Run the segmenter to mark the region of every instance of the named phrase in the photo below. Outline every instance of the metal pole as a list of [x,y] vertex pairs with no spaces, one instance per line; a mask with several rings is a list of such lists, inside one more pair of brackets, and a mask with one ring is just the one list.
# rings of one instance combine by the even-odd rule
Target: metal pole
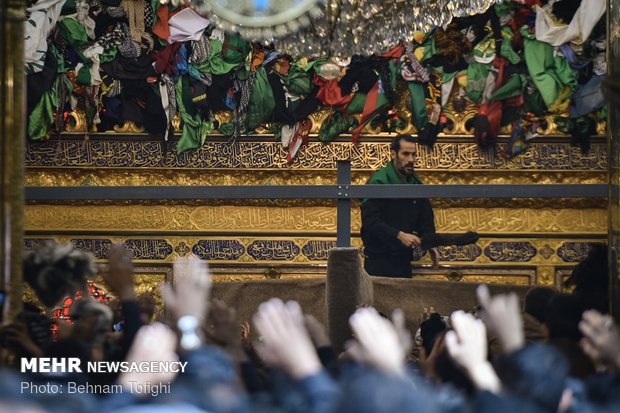
[[609,189],[608,205],[609,219],[608,223],[609,233],[608,238],[610,290],[610,312],[616,320],[620,320],[620,130],[619,126],[620,118],[620,72],[617,66],[618,59],[620,59],[620,37],[617,32],[620,28],[620,5],[618,1],[608,0],[607,5],[607,56],[608,82],[608,105],[607,128],[608,141]]
[[3,314],[13,319],[21,309],[22,295],[22,272],[23,214],[24,194],[23,190],[24,174],[24,136],[25,132],[24,117],[25,112],[24,73],[24,40],[25,2],[21,0],[3,0],[0,4],[0,114],[0,140],[1,144],[0,165],[1,182],[0,231],[0,263],[2,274],[0,281],[0,288],[7,293]]
[[351,184],[351,164],[350,160],[339,160],[337,163],[337,181],[338,185],[337,202],[337,238],[336,247],[351,247],[351,200],[349,196],[349,191]]

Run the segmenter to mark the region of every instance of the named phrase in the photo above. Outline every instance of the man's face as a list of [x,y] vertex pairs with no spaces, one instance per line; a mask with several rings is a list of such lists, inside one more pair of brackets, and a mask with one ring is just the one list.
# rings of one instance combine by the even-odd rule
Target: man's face
[[401,140],[400,143],[400,148],[398,152],[392,151],[391,150],[391,154],[394,166],[402,175],[409,175],[413,174],[414,170],[414,164],[415,158],[417,154],[417,145],[414,143]]

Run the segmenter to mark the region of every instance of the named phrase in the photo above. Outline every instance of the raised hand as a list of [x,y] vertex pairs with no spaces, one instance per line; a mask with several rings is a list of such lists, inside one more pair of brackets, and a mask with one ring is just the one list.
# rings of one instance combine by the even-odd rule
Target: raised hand
[[242,336],[243,326],[238,323],[236,310],[221,300],[213,299],[209,307],[207,321],[205,327],[205,331],[208,339],[224,348],[233,358],[236,362],[243,362],[249,360],[245,351]]
[[212,277],[206,262],[201,260],[196,257],[191,256],[186,258],[177,258],[173,265],[174,283],[173,287],[167,285],[162,288],[162,294],[167,307],[176,319],[187,315],[196,317],[199,322],[205,320],[212,281]]
[[583,313],[582,320],[579,325],[580,330],[584,336],[580,343],[584,351],[591,357],[596,360],[600,360],[607,364],[610,368],[616,369],[620,369],[620,333],[617,326],[609,315],[604,315],[595,310],[588,310]]
[[[365,307],[357,310],[351,317],[349,321],[357,341],[347,343],[348,351],[358,362],[368,364],[379,370],[389,374],[404,375],[405,361],[406,355],[408,350],[395,326],[389,321],[380,316],[374,308],[370,307]],[[401,316],[396,315],[397,319]]]
[[109,265],[107,271],[102,272],[102,277],[105,282],[121,300],[128,300],[135,299],[135,289],[133,264],[129,253],[124,245],[113,245],[110,250]]
[[264,362],[270,366],[282,369],[295,379],[300,380],[320,372],[322,368],[321,364],[305,325],[303,313],[298,303],[294,301],[283,302],[279,299],[273,298],[261,304],[253,318],[253,322],[261,336],[260,342],[255,345],[255,349]]
[[[176,334],[172,330],[160,323],[154,323],[140,328],[134,340],[126,359],[128,363],[153,362],[178,362],[179,358],[175,351],[177,342]],[[125,373],[121,373],[117,382],[126,388],[137,388],[139,384],[146,385],[155,385],[161,383],[166,384],[175,378],[176,373],[164,369],[145,372],[139,372],[129,371]]]
[[[407,328],[405,314],[403,310],[398,308],[393,311],[392,316],[392,322],[397,333],[406,355],[407,353],[408,355],[412,348],[413,343],[412,338],[411,331]],[[433,307],[430,308],[433,309]]]
[[519,304],[519,299],[515,293],[511,293],[507,295],[498,295],[491,297],[488,287],[482,283],[477,289],[478,300],[482,309],[480,317],[486,325],[488,330],[496,334],[501,344],[503,352],[506,354],[513,352],[524,346],[525,342],[522,317]]
[[451,324],[454,330],[446,332],[445,342],[449,353],[453,360],[463,368],[474,383],[481,390],[486,390],[497,393],[500,389],[500,381],[487,359],[487,349],[486,328],[482,321],[476,319],[470,314],[465,313],[462,311],[455,311],[451,317]]

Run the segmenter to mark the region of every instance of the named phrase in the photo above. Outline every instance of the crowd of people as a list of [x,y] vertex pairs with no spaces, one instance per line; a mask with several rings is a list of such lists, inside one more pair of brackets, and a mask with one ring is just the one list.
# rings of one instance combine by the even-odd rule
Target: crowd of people
[[[232,306],[210,297],[211,277],[206,261],[182,257],[174,263],[174,284],[161,287],[167,313],[153,322],[153,308],[136,297],[132,261],[122,247],[112,248],[108,267],[101,273],[109,289],[119,300],[108,304],[84,296],[70,307],[70,323],[59,322],[53,330],[51,320],[33,304],[24,305],[21,316],[0,329],[4,366],[0,372],[0,412],[215,412],[320,412],[620,412],[620,331],[608,313],[606,246],[594,245],[587,259],[576,266],[567,283],[572,291],[569,295],[547,287],[534,287],[527,293],[523,309],[516,294],[492,296],[484,284],[477,289],[479,305],[475,312],[457,311],[446,317],[431,311],[425,313],[416,332],[407,330],[403,311],[396,308],[390,318],[369,307],[359,308],[349,319],[353,335],[339,354],[331,345],[325,327],[314,317],[304,313],[297,302],[273,298],[259,306],[250,326],[240,325]],[[28,254],[24,263],[24,278],[36,293],[40,304],[51,308],[60,299],[77,290],[86,291],[85,280],[95,273],[94,261],[88,254],[56,244],[44,244]],[[23,368],[47,357],[53,360],[76,360],[83,370],[59,369],[26,373]],[[124,361],[129,366],[146,366],[150,368],[88,371],[85,366],[107,361]]]

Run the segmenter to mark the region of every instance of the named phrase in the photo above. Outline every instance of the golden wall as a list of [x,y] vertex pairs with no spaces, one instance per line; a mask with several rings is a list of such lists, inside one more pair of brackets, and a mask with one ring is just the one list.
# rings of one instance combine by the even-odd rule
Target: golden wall
[[[217,279],[253,279],[267,277],[318,277],[324,275],[328,249],[335,244],[336,224],[336,201],[315,200],[231,200],[176,202],[162,201],[87,201],[27,203],[25,212],[26,232],[25,248],[31,248],[40,239],[57,238],[93,252],[98,259],[104,260],[112,243],[125,242],[144,274],[169,274],[170,263],[177,257],[193,253],[210,261]],[[353,184],[363,184],[373,172],[389,160],[389,135],[366,136],[356,145],[343,138],[325,145],[312,137],[291,166],[286,166],[286,151],[270,136],[250,136],[229,144],[224,137],[211,136],[200,150],[176,155],[171,144],[136,134],[95,134],[86,139],[83,134],[67,134],[44,142],[29,142],[26,152],[26,186],[226,185],[267,185],[336,184],[336,160],[351,159]],[[432,268],[428,254],[420,258],[415,270],[421,277],[456,282],[461,280],[529,284],[559,285],[575,263],[586,254],[588,242],[605,242],[607,235],[607,204],[605,199],[445,199],[433,201],[438,232],[477,231],[483,236],[475,246],[438,248],[439,268]],[[601,138],[594,138],[589,154],[583,154],[564,137],[547,136],[530,145],[526,152],[509,161],[501,156],[501,147],[480,150],[469,136],[441,136],[433,149],[423,149],[418,153],[417,168],[424,182],[436,184],[580,183],[603,184],[607,182],[607,145]],[[352,211],[352,244],[359,246],[360,217],[358,204],[354,200]]]

